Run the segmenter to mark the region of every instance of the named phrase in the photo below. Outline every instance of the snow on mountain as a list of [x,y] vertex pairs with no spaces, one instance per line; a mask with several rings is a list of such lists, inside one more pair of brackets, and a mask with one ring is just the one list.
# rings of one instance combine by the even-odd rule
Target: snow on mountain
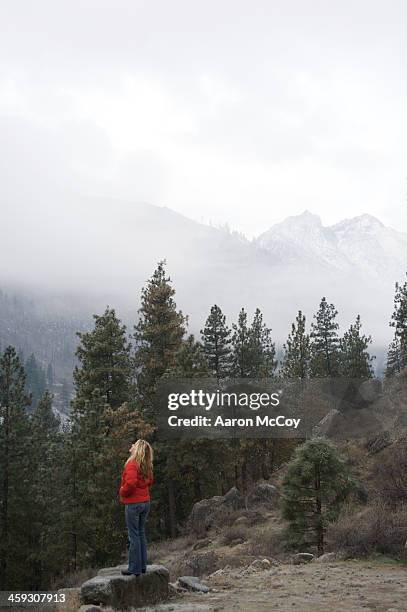
[[339,222],[331,228],[336,235],[338,248],[349,260],[366,274],[380,276],[389,274],[399,276],[405,274],[407,261],[407,235],[385,226],[376,218],[367,214]]
[[306,211],[300,215],[290,217],[272,227],[255,240],[258,246],[280,257],[288,263],[302,265],[306,263],[318,266],[330,267],[334,269],[377,278],[387,274],[396,278],[405,272],[407,257],[407,235],[385,226],[376,218],[367,214],[344,220],[334,225],[325,227],[318,216]]
[[[14,209],[21,219],[18,240],[15,240],[14,217],[0,225],[0,239],[3,255],[0,259],[0,288],[13,288],[37,295],[48,304],[63,304],[64,312],[73,303],[80,316],[101,311],[107,304],[114,305],[123,318],[132,322],[137,315],[141,289],[160,259],[166,259],[169,273],[176,289],[177,304],[189,316],[190,330],[198,335],[212,305],[218,303],[232,324],[242,306],[251,315],[257,307],[261,308],[277,342],[283,343],[299,308],[305,313],[309,325],[323,295],[338,308],[341,328],[347,327],[360,312],[366,333],[371,333],[380,346],[387,346],[393,332],[388,323],[393,307],[394,283],[405,279],[407,259],[407,236],[387,227],[369,215],[348,219],[329,227],[324,226],[319,217],[308,212],[287,218],[251,242],[233,232],[201,224],[164,207],[99,198],[77,198],[67,193],[54,210],[40,203]],[[34,222],[38,231],[32,233]]]

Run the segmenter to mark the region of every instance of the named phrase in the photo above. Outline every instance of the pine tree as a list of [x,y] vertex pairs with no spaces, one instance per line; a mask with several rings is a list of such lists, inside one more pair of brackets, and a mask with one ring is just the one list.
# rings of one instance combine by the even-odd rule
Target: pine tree
[[401,365],[400,344],[399,339],[396,335],[392,341],[389,346],[387,357],[385,376],[390,377],[400,373],[401,369]]
[[310,340],[309,336],[306,332],[306,319],[300,309],[296,318],[296,322],[292,324],[292,328],[287,340],[286,344],[283,344],[284,354],[281,372],[281,377],[304,379],[308,378],[310,374]]
[[361,333],[361,322],[360,315],[358,315],[355,322],[344,335],[340,344],[340,374],[345,377],[365,379],[373,377],[373,372],[372,363],[374,359],[368,352],[368,348],[372,341],[371,336],[367,336]]
[[231,331],[226,324],[226,318],[219,306],[213,305],[211,309],[210,313],[206,321],[204,329],[201,332],[204,350],[209,366],[210,372],[219,380],[226,377],[229,374],[231,362]]
[[288,533],[290,544],[301,550],[308,550],[310,546],[315,546],[320,556],[324,551],[324,538],[327,524],[337,518],[342,503],[352,489],[353,483],[346,466],[333,445],[325,439],[315,438],[309,440],[296,449],[294,457],[289,465],[282,487],[283,498],[282,515],[288,522]]
[[178,376],[183,378],[204,377],[210,377],[210,372],[203,347],[201,343],[195,340],[194,336],[191,334],[182,343],[180,348],[175,355],[175,362],[173,368],[169,371],[172,376]]
[[80,367],[75,367],[74,374],[74,379],[76,394],[74,402],[74,409],[80,411],[84,410],[86,402],[92,399],[95,389],[98,389],[99,393],[111,407],[117,407],[132,398],[132,387],[133,365],[130,353],[132,348],[126,337],[126,328],[116,316],[114,309],[107,308],[102,316],[94,315],[95,325],[93,331],[78,333],[80,340],[76,353],[80,363]]
[[37,590],[48,584],[53,575],[57,574],[61,566],[61,555],[58,549],[62,531],[60,517],[55,515],[54,507],[60,495],[59,467],[61,458],[60,451],[61,444],[60,421],[54,414],[52,407],[53,395],[46,391],[37,406],[33,414],[31,423],[32,437],[35,442],[31,455],[31,489],[30,503],[26,512],[26,521],[30,524],[31,538],[33,545],[30,556],[30,576],[26,576],[28,585]]
[[26,380],[26,385],[27,393],[31,394],[31,411],[35,410],[46,389],[46,379],[44,370],[39,364],[32,353],[24,365]]
[[263,315],[258,307],[255,312],[252,324],[249,331],[250,372],[250,376],[254,378],[268,378],[273,374],[277,365],[275,358],[275,346],[271,339],[271,329],[267,327],[263,320]]
[[243,307],[239,313],[237,324],[233,324],[232,349],[232,361],[231,372],[233,376],[240,378],[250,377],[252,372],[251,353],[251,343],[250,330],[248,325],[246,312]]
[[27,409],[31,400],[26,394],[26,383],[24,369],[14,348],[9,346],[0,358],[0,484],[0,590],[22,588],[27,586],[24,580],[24,570],[27,570],[27,550],[29,543],[29,526],[26,522],[25,505],[22,501],[30,497],[30,425]]
[[340,342],[338,335],[339,326],[335,319],[338,313],[333,304],[328,304],[325,297],[323,297],[320,304],[318,312],[314,316],[315,321],[311,325],[310,342],[311,340],[311,360],[310,367],[312,377],[324,377],[337,376],[339,372]]
[[232,359],[231,374],[236,377],[241,378],[251,377],[252,378],[266,378],[272,376],[277,365],[275,358],[275,346],[271,339],[271,329],[266,326],[263,320],[263,316],[260,310],[256,309],[252,323],[249,328],[246,311],[242,308],[239,314],[237,324],[233,324],[232,349]]
[[[138,396],[137,400],[143,415],[148,420],[154,422],[158,410],[156,393],[158,383],[163,376],[177,367],[177,357],[182,346],[182,341],[185,334],[186,320],[181,311],[178,312],[174,298],[175,291],[165,270],[165,262],[161,261],[146,286],[142,289],[141,307],[139,311],[139,321],[135,328],[137,378]],[[169,518],[169,529],[172,536],[176,535],[176,482],[172,477],[164,458],[164,465],[161,469],[168,475],[164,487],[159,493],[157,501],[162,507],[164,512]],[[163,454],[167,454],[169,462],[171,453],[175,453],[175,448],[165,451],[165,444]]]
[[407,280],[402,284],[396,283],[395,287],[394,308],[390,325],[395,328],[395,339],[397,340],[399,359],[400,370],[407,366]]
[[[212,473],[207,471],[207,466],[225,465],[229,450],[226,444],[220,444],[218,440],[200,439],[185,440],[162,442],[157,446],[157,457],[156,468],[159,472],[161,479],[164,483],[171,483],[171,490],[157,482],[154,498],[164,506],[168,492],[168,512],[164,513],[167,517],[165,528],[172,536],[176,535],[175,525],[185,521],[193,504],[206,495],[213,495],[219,492]],[[184,379],[197,378],[209,378],[210,372],[201,343],[195,341],[194,336],[190,335],[182,344],[175,357],[175,366],[167,371],[164,376]],[[221,476],[220,468],[217,475]]]
[[69,385],[66,379],[64,379],[62,383],[61,394],[61,406],[64,413],[67,414],[69,413],[71,404],[71,395],[69,387]]
[[54,369],[52,365],[52,363],[49,363],[47,367],[47,375],[46,373],[47,385],[50,387],[52,387],[54,383],[54,377],[55,379],[54,373]]
[[[95,565],[106,561],[105,553],[109,548],[109,537],[107,529],[109,518],[106,514],[101,512],[100,502],[107,493],[99,485],[98,462],[103,453],[102,439],[104,434],[103,423],[103,415],[107,406],[105,398],[97,387],[93,391],[91,398],[86,400],[79,411],[75,401],[71,418],[70,445],[70,482],[67,490],[71,499],[70,512],[67,513],[74,544],[74,564],[76,568],[83,567],[85,560]],[[100,528],[104,531],[106,537],[100,542],[98,535]],[[104,472],[109,468],[105,465]]]
[[165,270],[165,262],[161,261],[146,286],[142,289],[141,307],[139,311],[139,321],[135,328],[136,352],[137,382],[139,401],[144,411],[153,418],[156,410],[155,403],[156,385],[165,372],[175,366],[175,357],[180,348],[185,332],[186,320],[181,311],[178,311],[174,299],[175,291]]
[[107,308],[102,316],[94,315],[95,326],[92,331],[78,334],[81,342],[76,353],[80,362],[74,373],[76,395],[72,405],[71,430],[69,434],[68,451],[71,467],[67,488],[71,498],[70,506],[65,509],[66,521],[71,525],[70,530],[72,537],[72,568],[80,567],[85,563],[92,563],[96,566],[112,560],[112,548],[109,534],[112,528],[116,511],[117,491],[113,494],[111,484],[115,477],[105,463],[104,454],[107,437],[113,433],[105,429],[103,416],[108,409],[117,410],[125,403],[133,400],[133,361],[131,357],[131,346],[126,337],[126,328],[117,317],[114,310]]

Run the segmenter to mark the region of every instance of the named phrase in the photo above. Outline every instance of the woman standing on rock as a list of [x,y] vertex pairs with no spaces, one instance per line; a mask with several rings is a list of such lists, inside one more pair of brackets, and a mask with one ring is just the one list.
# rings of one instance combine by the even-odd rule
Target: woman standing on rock
[[150,507],[150,497],[149,488],[153,483],[153,450],[149,443],[139,438],[130,448],[130,456],[126,462],[123,472],[119,494],[121,502],[125,504],[125,513],[129,544],[129,557],[128,570],[122,570],[123,575],[139,575],[146,572],[147,562],[147,552],[145,532],[145,523]]

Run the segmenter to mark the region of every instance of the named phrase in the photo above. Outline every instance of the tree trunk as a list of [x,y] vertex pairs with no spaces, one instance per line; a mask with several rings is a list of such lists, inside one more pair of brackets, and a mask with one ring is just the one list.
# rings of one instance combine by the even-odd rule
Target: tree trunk
[[6,403],[5,410],[4,424],[5,428],[4,457],[4,470],[2,488],[2,500],[1,535],[1,544],[2,553],[0,559],[0,590],[5,590],[7,581],[7,569],[8,547],[8,514],[9,480],[9,410],[8,403]]
[[247,464],[246,460],[244,460],[241,467],[241,475],[242,493],[245,495],[247,492]]
[[318,556],[321,556],[324,552],[324,534],[322,518],[322,508],[321,495],[320,472],[318,464],[315,469],[315,480],[316,502],[316,506],[317,522],[316,526],[317,546]]

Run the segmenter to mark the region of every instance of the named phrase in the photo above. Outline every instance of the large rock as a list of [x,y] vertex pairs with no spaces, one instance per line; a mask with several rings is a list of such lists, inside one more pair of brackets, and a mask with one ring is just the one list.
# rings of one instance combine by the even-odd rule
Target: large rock
[[314,555],[310,553],[302,552],[300,553],[294,554],[291,559],[293,565],[297,565],[304,564],[311,562],[314,558]]
[[121,570],[128,567],[123,565],[117,567],[100,570],[99,574],[82,585],[80,592],[80,597],[82,604],[88,604],[107,606],[120,610],[135,608],[158,603],[167,599],[169,592],[169,571],[162,565],[148,565],[146,573],[138,577],[121,575]]
[[194,504],[188,520],[188,531],[200,537],[204,536],[209,529],[215,526],[220,520],[224,520],[226,514],[245,507],[245,500],[235,486],[227,494],[223,496],[215,496],[211,498],[202,500]]
[[247,504],[249,508],[256,506],[263,506],[274,509],[278,503],[279,493],[276,487],[268,483],[260,483],[255,485],[255,486],[249,494],[247,498]]
[[207,585],[203,584],[197,577],[193,576],[182,576],[178,578],[178,582],[180,586],[188,590],[193,591],[207,593],[211,590]]
[[192,554],[186,554],[183,559],[181,559],[179,563],[180,571],[186,574],[196,576],[204,576],[213,573],[219,566],[219,558],[215,551],[210,550],[205,552]]
[[333,552],[329,552],[322,555],[318,557],[314,558],[314,562],[319,563],[330,563],[343,560],[345,559],[345,553],[341,551],[337,551]]

